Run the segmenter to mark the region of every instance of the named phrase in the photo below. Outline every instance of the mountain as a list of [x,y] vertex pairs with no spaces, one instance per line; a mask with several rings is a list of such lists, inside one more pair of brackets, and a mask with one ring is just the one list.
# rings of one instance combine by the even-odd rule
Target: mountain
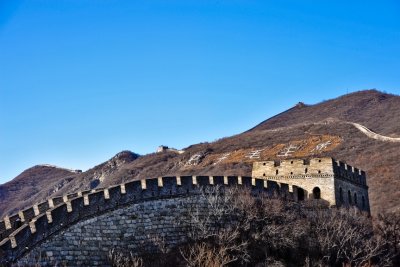
[[55,193],[77,176],[79,171],[75,171],[48,165],[38,165],[24,171],[11,181],[0,186],[0,214],[3,215],[13,213],[22,208],[31,206],[40,199],[44,199]]
[[384,93],[374,90],[366,90],[342,96],[332,100],[323,102],[317,105],[306,105],[300,102],[294,107],[278,115],[264,121],[250,130],[264,130],[292,126],[297,124],[318,122],[330,118],[334,118],[343,121],[357,122],[376,132],[386,135],[392,135],[400,137],[400,125],[399,121],[400,109],[400,100],[399,96]]
[[107,161],[85,172],[79,173],[51,167],[35,167],[27,170],[13,180],[0,186],[0,216],[48,198],[82,190],[104,187],[130,180],[170,175],[251,175],[252,161],[291,158],[307,158],[321,156],[330,156],[346,162],[367,172],[371,206],[373,214],[386,210],[400,209],[400,163],[398,159],[400,154],[400,96],[383,93],[375,90],[366,90],[346,95],[314,105],[299,103],[292,108],[264,121],[246,132],[209,143],[200,143],[185,148],[183,153],[171,150],[140,156],[129,151],[123,151]]

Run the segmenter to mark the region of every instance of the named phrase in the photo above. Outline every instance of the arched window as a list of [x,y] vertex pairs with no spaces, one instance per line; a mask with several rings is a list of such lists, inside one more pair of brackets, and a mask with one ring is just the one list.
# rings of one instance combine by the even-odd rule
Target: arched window
[[277,168],[276,173],[277,176],[279,172]]
[[308,168],[305,168],[305,174],[309,173],[308,172]]
[[341,203],[345,202],[343,200],[343,191],[341,187],[339,189],[339,199]]
[[352,204],[352,199],[350,190],[348,190],[348,203],[351,204]]
[[354,193],[354,202],[356,206],[357,204],[357,193]]
[[319,187],[315,187],[312,192],[313,192],[313,198],[316,199],[320,199],[321,197],[321,191]]

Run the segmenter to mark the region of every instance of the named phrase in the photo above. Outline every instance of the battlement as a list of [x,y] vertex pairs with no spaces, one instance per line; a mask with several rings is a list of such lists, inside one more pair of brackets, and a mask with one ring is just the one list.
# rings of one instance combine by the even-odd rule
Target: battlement
[[253,163],[252,177],[262,178],[268,180],[273,180],[277,182],[297,186],[302,189],[297,190],[298,199],[314,198],[327,200],[332,206],[353,205],[357,206],[360,210],[369,211],[368,189],[365,172],[332,158],[314,158],[309,160],[295,159],[290,159],[279,161],[265,161]]
[[43,202],[32,205],[34,206],[19,211],[15,214],[9,216],[5,216],[1,222],[0,220],[0,240],[2,240],[8,236],[14,231],[25,223],[30,221],[34,218],[52,208],[59,205],[59,204],[64,203],[78,196],[82,196],[83,194],[87,194],[91,192],[91,190],[87,190],[85,191],[81,191],[74,193],[68,194],[61,197],[57,197],[49,199]]
[[[50,199],[43,204],[21,211],[2,222],[3,227],[9,231],[3,233],[6,235],[0,243],[0,254],[4,260],[0,263],[15,261],[48,237],[59,231],[84,219],[94,217],[114,209],[135,203],[166,198],[181,197],[189,196],[199,194],[201,186],[241,186],[249,188],[255,192],[265,192],[272,194],[279,192],[290,199],[292,188],[275,182],[257,178],[237,176],[174,176],[172,177],[161,177],[149,179],[133,181],[96,191],[87,191],[68,195],[61,198]],[[25,218],[21,225],[15,225],[16,217]]]
[[366,175],[365,171],[363,171],[357,168],[355,168],[343,162],[333,160],[333,166],[334,172],[336,176],[349,181],[360,185],[367,186],[366,179]]
[[261,177],[287,176],[306,175],[331,174],[333,173],[332,166],[332,158],[314,158],[309,160],[297,159],[293,159],[277,161],[269,161],[255,162],[253,165],[253,172],[252,176]]
[[274,179],[284,177],[288,178],[323,177],[330,177],[330,176],[341,179],[348,180],[349,182],[361,185],[366,187],[366,177],[365,172],[329,157],[324,158],[300,159],[289,159],[278,161],[268,161],[254,162],[252,174],[253,177],[263,177],[266,179]]

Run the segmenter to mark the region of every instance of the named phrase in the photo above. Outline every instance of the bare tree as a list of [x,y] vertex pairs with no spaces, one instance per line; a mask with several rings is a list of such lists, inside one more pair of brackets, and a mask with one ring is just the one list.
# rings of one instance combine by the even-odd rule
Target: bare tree
[[113,267],[143,267],[144,265],[143,260],[142,258],[137,256],[131,251],[114,248],[113,248],[109,250],[108,255],[108,259],[110,263]]
[[314,210],[309,213],[309,220],[312,222],[310,230],[310,236],[316,238],[315,242],[318,244],[318,252],[321,254],[323,262],[330,265],[345,264],[349,264],[349,266],[368,266],[372,259],[379,260],[379,266],[390,266],[390,259],[388,252],[385,248],[387,244],[385,240],[374,235],[372,224],[370,218],[362,214],[355,208],[347,209],[326,209]]
[[[317,203],[302,203],[287,201],[261,193],[257,195],[249,189],[237,188],[215,187],[203,187],[199,195],[182,202],[185,215],[178,222],[180,227],[187,230],[188,242],[184,244],[177,250],[167,248],[163,240],[156,237],[149,237],[149,242],[158,246],[161,255],[172,257],[177,264],[193,267],[205,266],[209,267],[246,265],[257,266],[335,266],[361,267],[372,266],[392,266],[391,261],[390,246],[398,245],[399,237],[399,218],[387,215],[380,217],[375,224],[375,231],[370,217],[354,208],[344,209],[332,209]],[[150,266],[163,266],[163,261],[154,261],[154,256],[149,259],[141,255],[146,263],[135,258],[139,264]]]
[[[244,229],[249,228],[247,219],[240,210],[236,207],[238,195],[238,190],[234,188],[225,190],[221,187],[207,187],[203,188],[196,204],[194,207],[188,207],[188,214],[183,223],[190,226],[188,234],[193,242],[188,248],[181,250],[182,256],[189,266],[210,266],[208,265],[196,265],[206,261],[210,263],[221,264],[217,266],[223,266],[229,263],[238,261],[243,262],[248,261],[248,251],[247,253],[248,242],[240,237]],[[210,257],[213,257],[211,262]]]
[[393,212],[387,213],[379,214],[374,222],[375,222],[375,228],[377,233],[382,239],[387,241],[387,248],[392,252],[395,259],[395,265],[400,265],[400,212]]

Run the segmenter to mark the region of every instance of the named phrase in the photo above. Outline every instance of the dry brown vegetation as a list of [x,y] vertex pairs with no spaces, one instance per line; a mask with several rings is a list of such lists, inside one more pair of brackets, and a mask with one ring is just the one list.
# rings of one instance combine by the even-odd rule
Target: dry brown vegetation
[[[11,182],[0,186],[0,216],[41,201],[48,197],[60,195],[90,188],[94,181],[102,177],[102,182],[98,182],[99,188],[130,180],[148,178],[170,175],[234,175],[251,176],[252,160],[279,159],[277,155],[280,148],[290,143],[303,143],[304,148],[292,157],[330,156],[348,163],[367,172],[367,182],[369,186],[370,201],[372,213],[376,215],[383,211],[397,211],[400,207],[400,163],[399,159],[400,143],[392,143],[370,139],[353,126],[344,121],[357,122],[381,134],[392,136],[400,136],[400,97],[371,90],[350,94],[314,105],[298,105],[291,109],[263,122],[251,130],[234,136],[221,139],[211,143],[200,143],[186,148],[183,154],[168,152],[148,154],[140,157],[130,151],[119,154],[108,161],[80,174],[66,173],[56,169],[45,171],[34,168],[27,170]],[[326,140],[326,138],[332,139],[335,145],[326,150],[315,153],[311,149],[317,142]],[[248,160],[245,155],[249,150],[268,148],[259,159]],[[187,166],[186,163],[196,152],[205,155],[197,165]],[[232,152],[232,159],[215,164],[217,158],[227,152]],[[54,193],[54,188],[59,189]]]
[[[205,189],[199,199],[199,205],[192,205],[185,207],[188,215],[180,220],[183,225],[190,225],[187,229],[188,242],[177,247],[157,253],[150,259],[145,254],[130,256],[143,264],[138,266],[187,266],[196,267],[205,266],[209,267],[224,266],[355,266],[365,267],[370,266],[398,266],[399,261],[400,214],[388,214],[382,215],[374,220],[366,215],[353,208],[343,209],[328,209],[317,202],[294,203],[262,195],[253,196],[249,191],[235,189],[224,190],[221,188],[216,187]],[[205,206],[200,203],[206,203],[206,212],[197,210]],[[157,258],[170,259],[167,261],[157,261]]]

